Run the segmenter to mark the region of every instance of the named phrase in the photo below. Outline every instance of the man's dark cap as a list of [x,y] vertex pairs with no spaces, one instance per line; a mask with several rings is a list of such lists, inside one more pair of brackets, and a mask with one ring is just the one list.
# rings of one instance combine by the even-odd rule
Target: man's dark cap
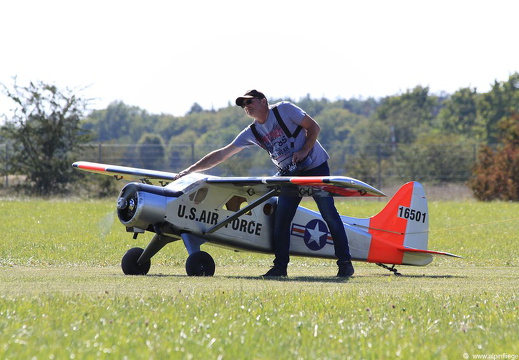
[[249,90],[242,96],[237,98],[235,102],[236,102],[236,105],[241,107],[245,99],[251,99],[255,98],[260,99],[266,98],[264,94],[263,93],[256,90]]

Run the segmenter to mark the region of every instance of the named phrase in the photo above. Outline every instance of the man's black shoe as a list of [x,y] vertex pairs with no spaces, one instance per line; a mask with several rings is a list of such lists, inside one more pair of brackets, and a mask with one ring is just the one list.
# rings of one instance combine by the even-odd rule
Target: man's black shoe
[[347,261],[349,262],[346,262],[338,264],[339,269],[337,275],[337,277],[347,278],[353,276],[354,272],[354,269],[351,261]]
[[279,266],[275,265],[277,266],[273,266],[268,272],[261,276],[264,277],[287,277],[287,271],[286,267]]

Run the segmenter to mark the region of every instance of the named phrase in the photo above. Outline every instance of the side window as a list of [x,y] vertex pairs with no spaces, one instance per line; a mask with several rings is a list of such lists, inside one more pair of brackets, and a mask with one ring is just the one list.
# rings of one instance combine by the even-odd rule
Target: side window
[[[236,212],[248,205],[247,199],[243,197],[235,195],[225,203],[224,208],[225,210]],[[245,214],[250,215],[252,215],[250,211]]]
[[189,199],[195,203],[195,204],[199,204],[203,202],[206,197],[208,193],[208,188],[204,188],[206,187],[202,188],[201,188],[194,193],[189,196]]

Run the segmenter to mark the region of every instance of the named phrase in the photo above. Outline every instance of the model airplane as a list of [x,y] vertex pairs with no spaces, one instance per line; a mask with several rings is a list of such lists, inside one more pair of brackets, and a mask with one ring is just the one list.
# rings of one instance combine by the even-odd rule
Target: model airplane
[[[80,170],[114,176],[118,180],[123,179],[133,181],[123,187],[117,201],[117,212],[119,220],[135,236],[148,230],[155,234],[146,248],[132,248],[123,256],[121,264],[124,273],[130,275],[143,275],[148,273],[151,265],[151,258],[167,244],[182,239],[189,255],[186,262],[186,273],[191,276],[212,276],[215,271],[215,262],[208,253],[200,250],[202,244],[207,243],[222,246],[240,251],[249,251],[273,254],[271,229],[276,207],[277,196],[282,189],[298,196],[326,196],[359,197],[386,196],[381,191],[361,181],[347,177],[218,177],[194,173],[175,180],[175,173],[157,171],[87,162],[77,162],[72,165]],[[394,265],[411,265],[424,266],[432,261],[433,255],[458,256],[448,253],[428,250],[428,231],[429,215],[427,201],[423,187],[417,181],[404,184],[380,213],[370,218],[355,218],[341,215],[348,238],[352,260],[375,263],[399,275]],[[291,225],[290,255],[335,259],[333,241],[320,214],[300,206]]]

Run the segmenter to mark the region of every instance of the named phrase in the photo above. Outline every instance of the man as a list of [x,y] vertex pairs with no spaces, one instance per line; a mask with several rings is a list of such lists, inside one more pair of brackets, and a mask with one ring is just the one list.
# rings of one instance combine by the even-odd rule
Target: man
[[[257,145],[268,151],[274,164],[278,167],[278,175],[317,176],[329,176],[330,172],[327,161],[329,156],[317,139],[320,129],[319,124],[301,109],[290,102],[283,102],[270,106],[264,94],[256,90],[251,90],[236,99],[236,105],[242,107],[247,115],[254,120],[252,125],[246,128],[228,145],[210,153],[194,164],[178,174],[180,177],[192,172],[207,170],[221,163],[248,146]],[[290,234],[290,226],[302,197],[288,196],[282,193],[278,198],[278,202],[273,229],[275,258],[273,266],[263,277],[286,277],[289,260]],[[335,207],[333,197],[321,197],[315,196],[314,199],[324,220],[327,224],[333,239],[338,268],[337,277],[349,277],[354,274],[348,242],[343,223]]]

